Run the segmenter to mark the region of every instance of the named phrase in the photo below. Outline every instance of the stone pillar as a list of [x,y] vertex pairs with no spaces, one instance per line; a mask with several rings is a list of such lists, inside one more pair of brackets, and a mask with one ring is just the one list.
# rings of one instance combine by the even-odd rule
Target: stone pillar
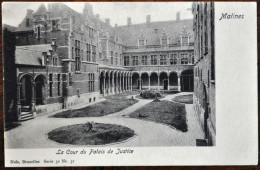
[[122,91],[125,91],[125,86],[124,82],[125,84],[124,77],[125,79],[124,74],[122,77],[123,81],[122,83],[123,87],[122,85]]
[[114,72],[112,75],[112,94],[116,93],[115,92],[114,87],[115,89],[114,78]]
[[129,89],[129,78],[127,74],[126,79],[126,83],[127,81],[126,86],[127,92]]
[[169,78],[169,74],[167,75],[168,77],[168,83],[167,90],[169,91],[170,90],[169,85],[170,87]]
[[158,75],[158,85],[157,89],[160,90],[160,75]]
[[148,89],[150,90],[151,89],[150,84],[150,75],[148,75]]
[[110,88],[110,76],[108,74],[108,79],[107,86],[108,84],[107,89],[107,93],[109,96]]
[[18,83],[17,86],[17,120],[20,121],[21,119],[21,106],[20,97],[20,93],[21,83]]
[[103,82],[102,87],[103,85],[102,89],[103,87],[103,96],[105,96],[106,90],[106,83],[105,74],[103,77]]
[[180,79],[180,75],[178,75],[178,89],[177,89],[180,93],[181,91],[181,86]]
[[128,77],[128,89],[130,92],[130,74]]
[[142,90],[141,85],[141,75],[139,75],[139,90]]
[[119,92],[121,93],[122,92],[122,88],[121,75],[119,75]]
[[132,75],[130,75],[130,89],[132,92]]
[[35,84],[33,81],[32,86],[32,94],[31,103],[30,108],[31,106],[31,112],[32,112],[34,116],[36,116],[35,105]]

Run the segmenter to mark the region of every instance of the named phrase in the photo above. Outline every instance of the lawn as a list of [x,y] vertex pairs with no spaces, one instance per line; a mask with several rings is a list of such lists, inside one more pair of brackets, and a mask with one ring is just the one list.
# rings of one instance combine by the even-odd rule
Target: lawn
[[125,92],[127,93],[118,94],[105,97],[107,100],[102,102],[91,105],[84,108],[77,109],[73,110],[67,110],[60,113],[58,113],[50,117],[59,118],[66,118],[85,117],[98,117],[114,113],[122,110],[138,102],[138,100],[130,98],[131,93],[129,92]]
[[[126,127],[119,125],[108,124],[94,123],[87,123],[85,124],[79,124],[66,126],[59,128],[53,130],[47,134],[49,139],[55,141],[59,143],[77,145],[100,145],[112,143],[119,142],[123,141],[135,135],[133,130],[130,129]],[[90,126],[93,127],[90,131]]]
[[153,121],[169,125],[183,132],[187,132],[188,129],[186,119],[186,114],[185,105],[168,101],[161,101],[159,102],[152,102],[144,106],[138,110],[130,114],[129,117],[134,118],[145,120]]
[[186,95],[176,96],[175,98],[171,99],[176,102],[187,104],[193,104],[193,94],[189,94],[191,95]]

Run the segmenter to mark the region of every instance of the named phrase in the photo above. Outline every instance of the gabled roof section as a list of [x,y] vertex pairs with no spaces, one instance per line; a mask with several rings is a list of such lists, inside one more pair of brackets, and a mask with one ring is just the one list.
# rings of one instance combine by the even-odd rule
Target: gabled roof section
[[15,64],[25,65],[36,66],[41,66],[41,63],[43,52],[45,52],[49,55],[51,50],[52,50],[51,44],[46,44],[42,45],[38,45],[22,46],[16,46],[15,57]]
[[139,24],[124,26],[120,26],[116,27],[117,33],[122,40],[124,45],[129,46],[136,46],[138,45],[136,40],[137,40],[140,35],[140,32],[142,29],[143,33],[142,33],[146,38],[147,42],[146,45],[160,45],[160,41],[162,34],[163,31],[165,31],[169,37],[167,38],[170,38],[169,44],[174,44],[179,43],[180,37],[181,32],[182,34],[183,28],[185,28],[187,32],[191,34],[190,41],[190,42],[194,42],[193,33],[192,27],[193,21],[192,19],[185,19],[187,20],[169,21],[151,22],[150,24],[142,23],[144,24]]
[[47,10],[44,4],[41,4],[37,11],[32,15],[41,15],[46,14]]

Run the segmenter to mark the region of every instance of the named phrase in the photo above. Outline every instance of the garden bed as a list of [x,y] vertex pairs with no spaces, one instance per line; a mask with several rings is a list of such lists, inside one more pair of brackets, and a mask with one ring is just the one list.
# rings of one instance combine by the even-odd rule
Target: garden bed
[[[119,142],[121,142],[125,140],[134,136],[134,131],[129,128],[119,125],[108,124],[96,123],[88,123],[84,124],[79,124],[66,126],[59,128],[53,130],[47,134],[49,139],[59,143],[65,144],[80,145],[101,145]],[[90,127],[91,125],[92,129],[90,131]]]
[[166,124],[179,130],[183,132],[187,132],[188,128],[187,125],[185,105],[168,101],[162,101],[158,102],[152,102],[146,105],[140,109],[130,114],[129,117],[134,118],[145,120],[153,121],[156,122]]
[[131,98],[128,93],[123,93],[121,94],[113,95],[105,97],[107,100],[102,102],[91,105],[83,108],[72,110],[67,110],[56,114],[50,117],[59,118],[65,118],[84,117],[98,117],[103,116],[114,113],[118,112],[138,102],[138,100],[134,99]]

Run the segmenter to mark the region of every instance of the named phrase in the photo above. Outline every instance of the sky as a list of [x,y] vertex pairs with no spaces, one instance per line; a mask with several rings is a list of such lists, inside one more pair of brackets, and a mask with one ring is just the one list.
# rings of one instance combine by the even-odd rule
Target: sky
[[[94,14],[100,14],[101,21],[106,19],[104,18],[110,18],[110,22],[113,27],[115,24],[122,25],[127,25],[127,17],[131,17],[132,24],[145,23],[147,15],[151,15],[151,21],[161,21],[176,20],[176,13],[180,11],[181,19],[192,19],[192,15],[191,8],[192,2],[90,2],[93,6],[93,10]],[[35,11],[37,10],[41,3],[39,2],[3,2],[2,5],[2,23],[14,26],[18,26],[21,21],[23,20],[27,13],[27,9],[31,9]],[[83,13],[84,2],[66,2],[65,4],[73,9],[78,12]],[[46,1],[45,3],[46,9],[48,3]]]

